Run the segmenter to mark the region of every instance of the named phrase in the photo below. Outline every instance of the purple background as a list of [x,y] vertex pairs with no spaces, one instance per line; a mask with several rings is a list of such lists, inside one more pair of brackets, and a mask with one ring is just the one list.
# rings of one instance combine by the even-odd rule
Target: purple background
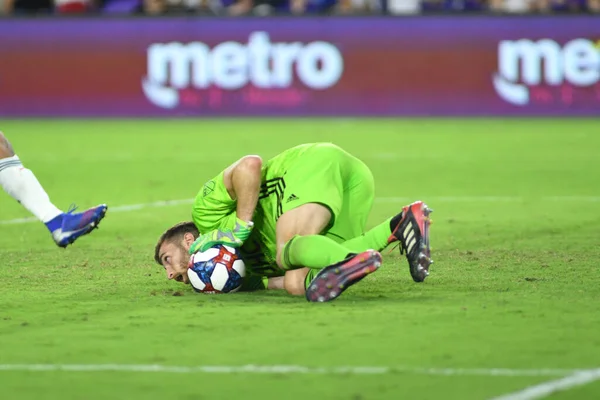
[[[66,19],[4,20],[0,25],[0,117],[114,117],[255,115],[259,116],[314,115],[348,116],[549,115],[600,115],[600,84],[579,89],[566,84],[559,87],[541,85],[531,89],[533,100],[526,106],[515,106],[504,101],[495,92],[491,81],[498,64],[497,49],[499,40],[551,38],[561,44],[580,37],[598,42],[600,38],[600,18],[591,16],[561,17],[385,17],[231,19],[197,18],[131,19]],[[230,40],[247,43],[249,34],[255,31],[268,31],[272,43],[326,41],[334,44],[343,54],[345,71],[337,84],[325,90],[310,90],[296,79],[289,89],[261,89],[249,86],[236,91],[228,91],[217,88],[185,91],[186,103],[170,110],[158,108],[145,98],[141,84],[146,72],[146,49],[152,43],[201,41],[211,46]]]

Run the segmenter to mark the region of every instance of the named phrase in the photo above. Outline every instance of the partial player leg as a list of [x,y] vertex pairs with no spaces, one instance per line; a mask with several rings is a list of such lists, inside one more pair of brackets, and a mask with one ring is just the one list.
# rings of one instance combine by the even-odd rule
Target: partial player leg
[[395,216],[384,221],[370,230],[365,232],[366,221],[371,210],[374,199],[374,178],[369,168],[357,158],[350,156],[345,165],[347,178],[344,183],[343,200],[333,226],[324,234],[339,242],[352,253],[361,253],[370,249],[381,251],[393,242],[400,241],[401,253],[405,252],[409,264],[409,268],[412,278],[417,282],[422,282],[428,274],[431,263],[429,241],[430,209],[421,202],[416,202],[403,208],[402,212]]
[[297,284],[297,279],[292,279],[286,275],[285,288],[291,294],[302,294],[302,289],[306,289],[306,296],[309,301],[327,301],[335,299],[345,290],[379,268],[381,264],[381,256],[374,251],[357,255],[349,255],[350,251],[342,245],[328,237],[319,235],[330,223],[333,214],[328,208],[320,204],[312,203],[307,203],[284,213],[277,222],[277,241],[278,245],[277,262],[282,269],[290,270],[307,267],[308,271],[298,273],[305,275],[304,288]]
[[73,242],[79,237],[88,233],[95,228],[106,213],[106,205],[97,206],[82,213],[73,213],[74,209],[65,214],[51,203],[47,194],[33,173],[23,166],[19,158],[14,152],[12,146],[0,131],[0,184],[6,192],[21,204],[37,218],[44,223],[52,234],[54,240],[59,247],[64,247]]
[[8,141],[4,135],[0,132],[0,183],[6,192],[14,198],[28,210],[44,223],[47,223],[62,214],[61,210],[54,206],[32,172],[24,167],[19,158],[14,152],[12,146]]
[[387,220],[370,230],[365,232],[367,221],[373,205],[375,188],[374,180],[371,170],[361,161],[353,157],[346,165],[348,179],[344,184],[344,193],[339,215],[334,224],[325,234],[338,241],[354,253],[359,253],[371,249],[381,251],[389,244],[388,240],[392,231],[390,227],[391,218]]
[[387,220],[361,235],[340,243],[355,254],[370,249],[381,251],[390,244],[400,241],[401,254],[405,253],[408,262],[411,275],[414,281],[421,282],[429,275],[429,267],[432,263],[430,250],[429,229],[431,222],[429,216],[432,210],[420,200],[407,206],[403,207],[403,211],[394,217]]
[[[333,233],[331,228],[337,226],[350,215],[354,215],[361,226],[357,232],[341,232],[351,237],[364,232],[364,225],[373,200],[372,180],[366,184],[368,195],[360,198],[359,203],[368,204],[368,208],[343,207],[347,190],[361,184],[361,177],[352,177],[356,172],[354,167],[358,166],[371,174],[362,162],[338,147],[330,144],[320,144],[305,154],[296,168],[289,168],[285,176],[285,191],[281,205],[283,212],[277,223],[277,261],[279,266],[286,270],[308,267],[305,280],[305,288],[312,284],[319,285],[325,281],[316,278],[320,274],[336,277],[342,290],[337,290],[327,300],[337,297],[344,290],[378,268],[380,264],[376,256],[370,254],[355,255],[352,250],[339,243],[345,241],[339,234],[343,229]],[[357,268],[358,261],[366,257],[367,263]],[[328,281],[325,286],[332,283]]]
[[346,258],[349,252],[345,247],[326,237],[320,235],[329,224],[332,217],[331,211],[323,205],[314,203],[308,203],[285,212],[279,219],[276,226],[277,246],[277,263],[280,268],[287,270],[304,267],[320,269]]

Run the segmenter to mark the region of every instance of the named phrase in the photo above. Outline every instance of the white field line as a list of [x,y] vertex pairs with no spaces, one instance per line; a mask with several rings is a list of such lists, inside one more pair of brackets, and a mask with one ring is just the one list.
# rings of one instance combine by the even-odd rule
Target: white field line
[[[523,202],[528,198],[516,196],[435,196],[424,199],[431,205],[437,203],[455,203],[459,202],[474,203],[490,203]],[[158,208],[182,205],[192,204],[194,199],[181,199],[179,200],[172,200],[117,206],[109,206],[109,213],[134,211],[149,208]],[[534,200],[538,201],[561,202],[600,202],[600,196],[547,196]],[[394,203],[403,204],[412,202],[416,198],[402,197],[379,197],[375,199],[375,203]],[[34,222],[38,219],[29,217],[6,220],[0,220],[0,225],[20,224]]]
[[584,370],[576,372],[568,376],[536,385],[528,387],[523,390],[493,398],[492,400],[531,400],[538,399],[559,391],[568,390],[575,387],[588,384],[600,379],[600,369],[594,369],[592,370]]
[[212,373],[225,374],[238,373],[263,374],[331,374],[378,375],[392,373],[408,373],[424,375],[487,376],[495,377],[550,376],[560,376],[587,372],[583,370],[547,369],[528,369],[482,368],[472,369],[436,368],[390,367],[362,366],[321,367],[311,367],[296,365],[261,365],[225,366],[179,366],[115,364],[0,364],[0,371],[24,371],[33,372],[56,371],[81,372],[102,372],[106,371],[131,372],[153,372],[186,374],[199,373]]

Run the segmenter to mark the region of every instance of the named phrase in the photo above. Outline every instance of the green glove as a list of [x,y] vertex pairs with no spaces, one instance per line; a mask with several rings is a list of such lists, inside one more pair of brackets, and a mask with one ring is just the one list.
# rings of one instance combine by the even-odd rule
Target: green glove
[[241,247],[246,239],[250,236],[253,226],[253,222],[246,222],[236,218],[236,224],[234,230],[224,230],[218,229],[199,236],[192,244],[189,250],[189,254],[193,254],[199,251],[203,252],[217,245],[224,245],[235,248]]

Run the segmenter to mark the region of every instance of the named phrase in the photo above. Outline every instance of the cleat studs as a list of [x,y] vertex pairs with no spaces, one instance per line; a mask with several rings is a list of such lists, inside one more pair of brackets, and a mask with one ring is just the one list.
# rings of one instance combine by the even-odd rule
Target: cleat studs
[[334,271],[335,274],[340,274],[341,271],[340,268],[336,268]]
[[344,289],[344,285],[343,284],[339,284],[338,287],[340,289]]
[[381,264],[380,262],[376,262],[375,261],[374,266],[378,268],[379,266],[380,268]]
[[332,291],[331,290],[329,297],[333,299],[334,298],[336,297],[336,292]]
[[333,287],[333,285],[331,284],[327,284],[326,287],[328,289],[332,289]]

